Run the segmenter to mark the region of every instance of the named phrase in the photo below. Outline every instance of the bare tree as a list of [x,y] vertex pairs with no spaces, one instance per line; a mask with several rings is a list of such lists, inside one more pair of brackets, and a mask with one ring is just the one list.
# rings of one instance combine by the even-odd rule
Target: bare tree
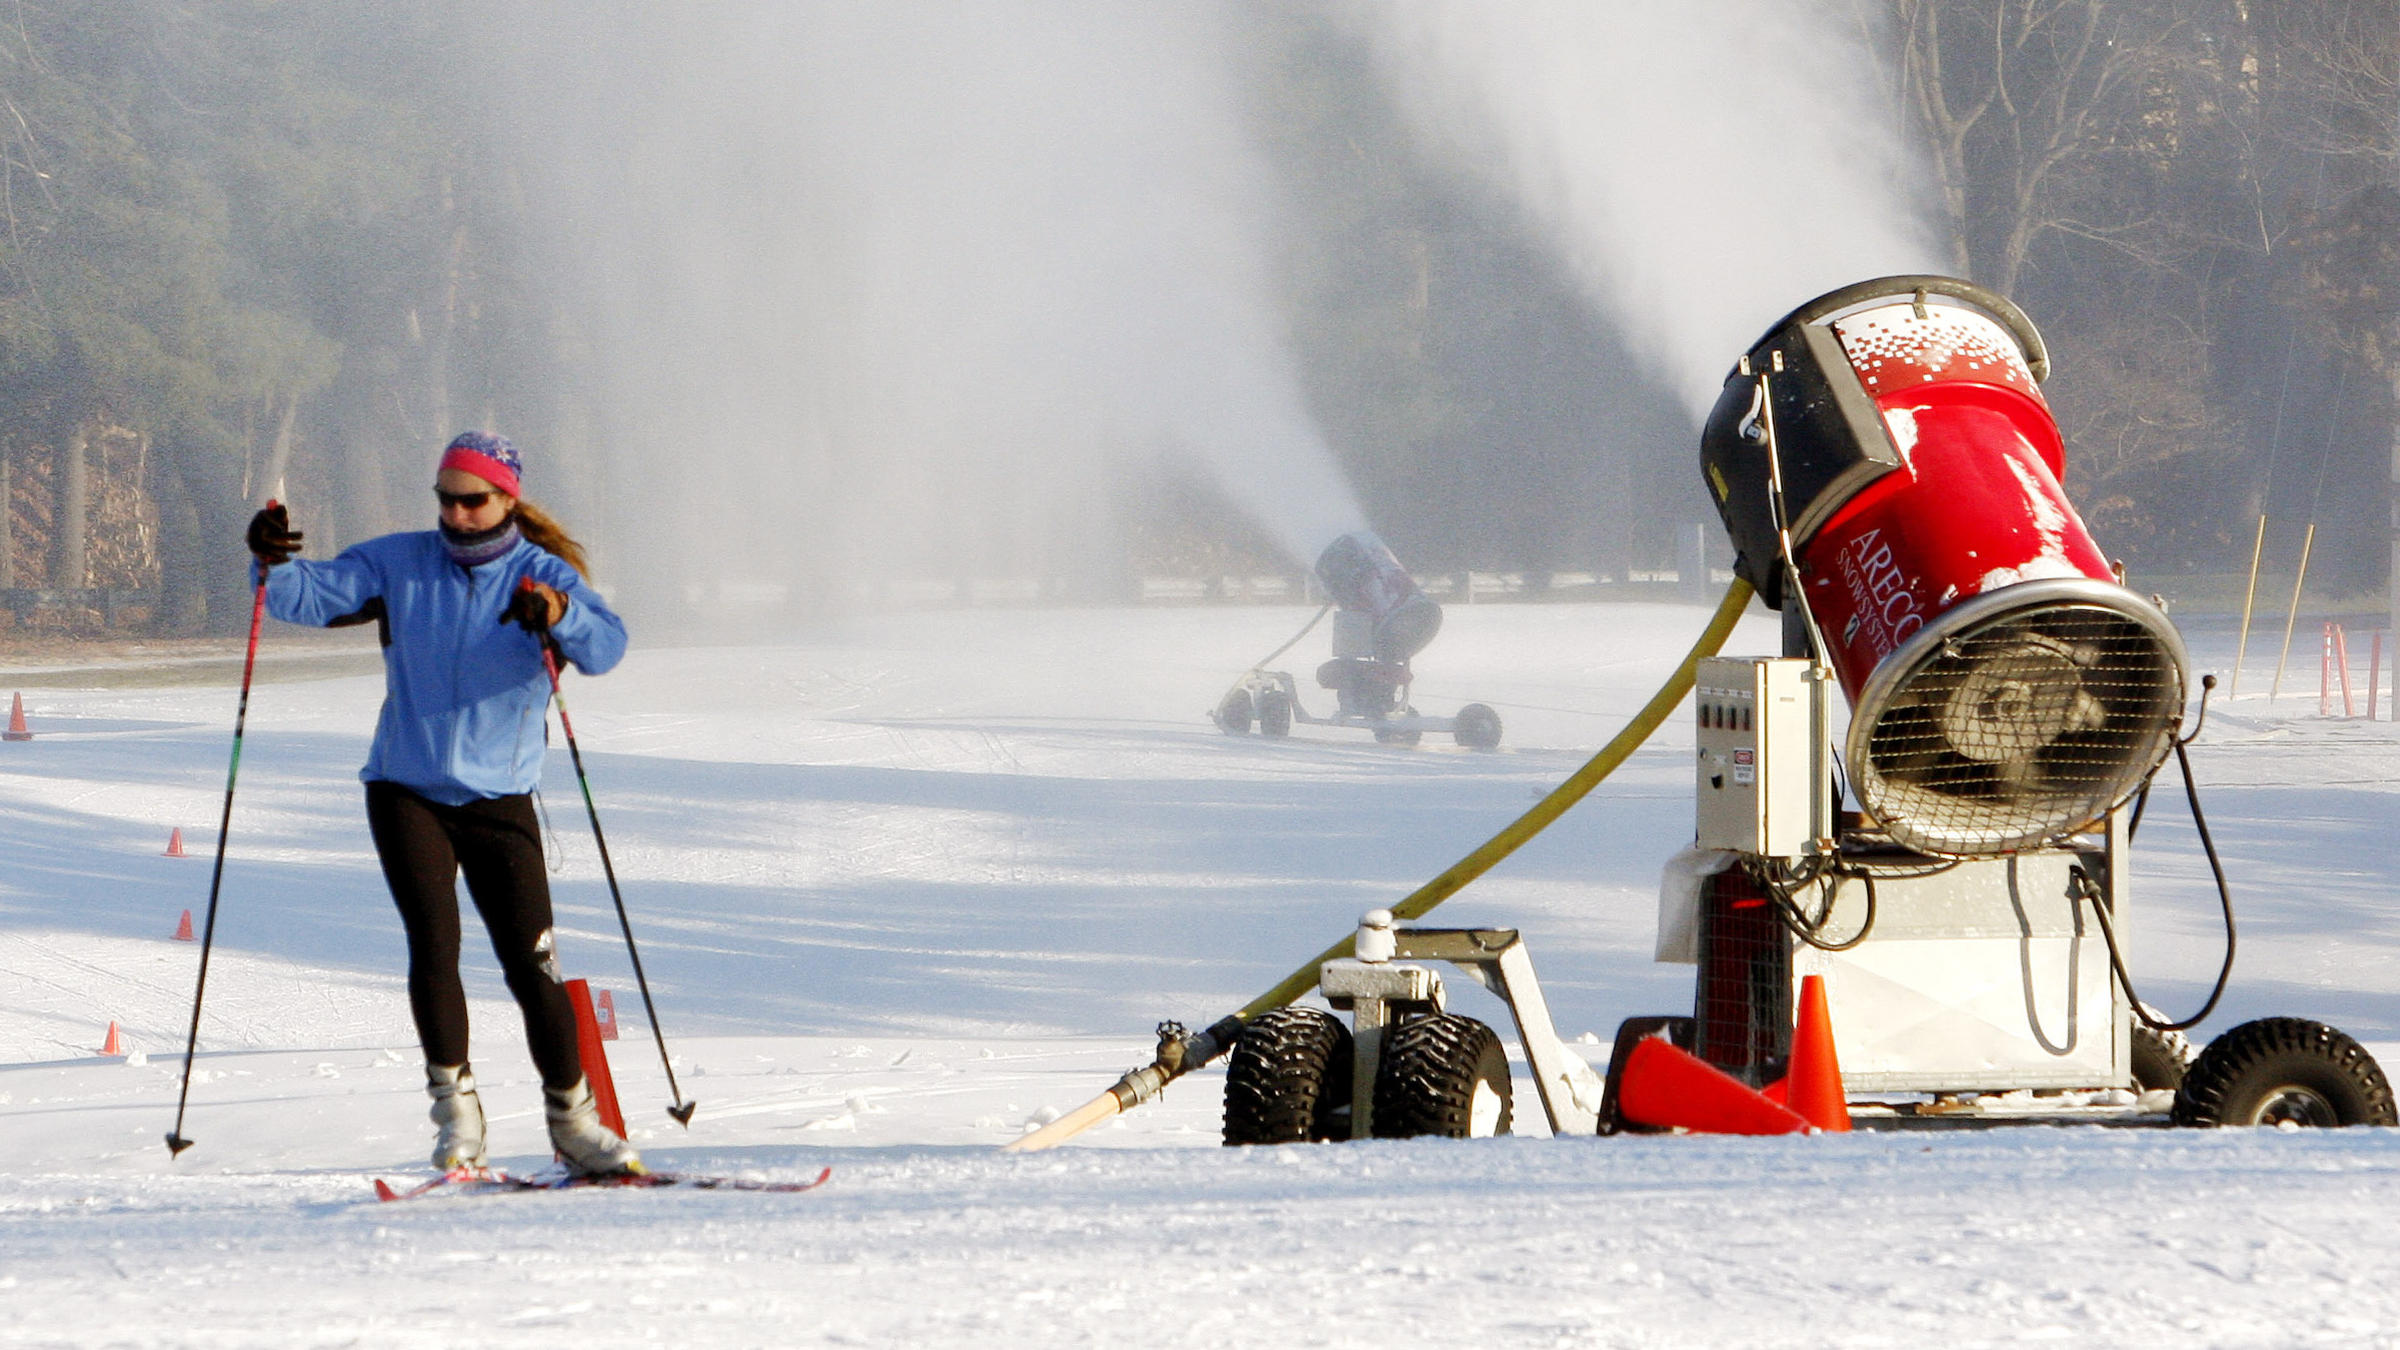
[[1955,270],[2007,294],[2017,289],[2036,244],[2053,232],[2099,241],[2152,261],[2151,220],[2095,213],[2090,193],[2160,129],[2142,117],[2144,101],[2170,69],[2189,58],[2190,23],[2174,7],[2121,0],[1851,0],[1851,12],[1879,56],[1886,93],[1896,113],[1915,130],[1927,156]]

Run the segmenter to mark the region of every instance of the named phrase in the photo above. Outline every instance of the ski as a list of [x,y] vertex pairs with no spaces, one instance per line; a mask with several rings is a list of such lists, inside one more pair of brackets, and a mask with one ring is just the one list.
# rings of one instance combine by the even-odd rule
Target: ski
[[482,1169],[455,1168],[401,1191],[379,1177],[373,1182],[377,1200],[386,1202],[416,1198],[442,1187],[479,1179],[486,1174]]
[[667,1172],[596,1176],[567,1173],[524,1175],[493,1169],[456,1169],[404,1189],[378,1178],[373,1185],[379,1202],[409,1200],[438,1193],[485,1194],[605,1188],[646,1189],[676,1187],[773,1193],[797,1193],[817,1189],[828,1181],[832,1171],[828,1165],[811,1179],[800,1181],[775,1181],[695,1173]]

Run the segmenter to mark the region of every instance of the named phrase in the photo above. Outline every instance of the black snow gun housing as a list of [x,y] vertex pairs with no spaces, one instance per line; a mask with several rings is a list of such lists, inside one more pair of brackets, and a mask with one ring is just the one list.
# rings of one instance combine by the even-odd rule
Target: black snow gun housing
[[[1288,737],[1293,724],[1368,728],[1379,742],[1414,746],[1426,732],[1449,732],[1462,747],[1488,750],[1497,746],[1502,732],[1498,715],[1485,704],[1466,704],[1454,718],[1421,715],[1408,700],[1413,677],[1410,661],[1440,632],[1442,612],[1375,533],[1360,530],[1337,537],[1321,554],[1313,570],[1329,602],[1292,640],[1253,667],[1217,704],[1210,716],[1227,733]],[[1336,708],[1332,716],[1314,716],[1301,705],[1292,675],[1264,669],[1330,612],[1333,616],[1331,657],[1317,669],[1317,683],[1335,694]]]

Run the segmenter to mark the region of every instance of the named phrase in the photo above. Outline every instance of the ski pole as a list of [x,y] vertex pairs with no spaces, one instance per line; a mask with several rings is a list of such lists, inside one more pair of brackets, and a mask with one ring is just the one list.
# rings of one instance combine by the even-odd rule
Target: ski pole
[[[227,781],[204,924],[197,984],[195,991],[174,1127],[164,1138],[173,1158],[195,1142],[181,1134],[191,1077],[229,833],[230,817],[242,748],[247,709],[263,617],[267,569],[260,567],[255,589]],[[278,504],[271,499],[267,505],[270,510]]]
[[564,697],[555,647],[545,633],[542,640],[543,661],[558,708],[561,724],[591,823],[604,872],[627,945],[638,988],[656,1040],[673,1101],[667,1112],[687,1128],[698,1103],[682,1099],[630,925],[629,916],[617,881]]

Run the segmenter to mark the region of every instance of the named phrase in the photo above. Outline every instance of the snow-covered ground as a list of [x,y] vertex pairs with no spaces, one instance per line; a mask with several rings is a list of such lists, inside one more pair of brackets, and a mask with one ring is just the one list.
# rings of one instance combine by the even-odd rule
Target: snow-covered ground
[[[2400,1131],[2294,1134],[2041,1128],[1809,1138],[1438,1141],[1239,1151],[1216,1148],[1217,1071],[1055,1153],[1004,1156],[996,1146],[1146,1060],[1156,1020],[1213,1021],[1485,839],[1581,763],[1660,681],[1706,617],[1696,607],[1459,605],[1420,665],[1427,711],[1484,700],[1507,719],[1503,750],[1399,749],[1307,727],[1285,743],[1222,736],[1201,716],[1231,677],[1307,617],[1279,607],[919,613],[820,625],[768,647],[638,650],[615,675],[570,683],[569,701],[693,1124],[677,1128],[563,746],[546,778],[565,966],[614,993],[626,1031],[611,1058],[637,1137],[656,1166],[791,1178],[834,1167],[817,1193],[591,1192],[375,1205],[367,1181],[419,1173],[429,1130],[400,977],[400,933],[370,856],[355,778],[381,685],[283,637],[253,700],[182,1158],[166,1153],[198,949],[170,938],[182,909],[204,909],[235,694],[230,674],[26,685],[35,739],[0,749],[0,1344],[884,1344],[1437,1345],[1993,1344],[2102,1338],[2139,1344],[2364,1344],[2400,1341]],[[2203,1034],[2270,1012],[2319,1017],[2400,1058],[2400,849],[2393,725],[2318,719],[2314,695],[2219,707],[2194,755],[2244,920],[2234,988]],[[1691,833],[1684,717],[1587,801],[1439,914],[1525,929],[1561,1032],[1604,1042],[1622,1016],[1688,1007],[1691,970],[1650,961],[1657,868]],[[2178,811],[2162,796],[2138,853],[2135,966],[2147,997],[2179,1013],[2202,998],[2222,941],[2206,868]],[[534,1077],[487,951],[468,943],[479,1069],[503,1164],[544,1161]],[[2203,668],[2224,669],[2231,632],[2187,629]],[[1769,651],[1773,626],[1754,617],[1729,650]],[[97,1055],[111,1020],[135,1054]],[[1303,673],[1323,654],[1314,637],[1286,659]],[[192,857],[161,856],[177,827]]]

